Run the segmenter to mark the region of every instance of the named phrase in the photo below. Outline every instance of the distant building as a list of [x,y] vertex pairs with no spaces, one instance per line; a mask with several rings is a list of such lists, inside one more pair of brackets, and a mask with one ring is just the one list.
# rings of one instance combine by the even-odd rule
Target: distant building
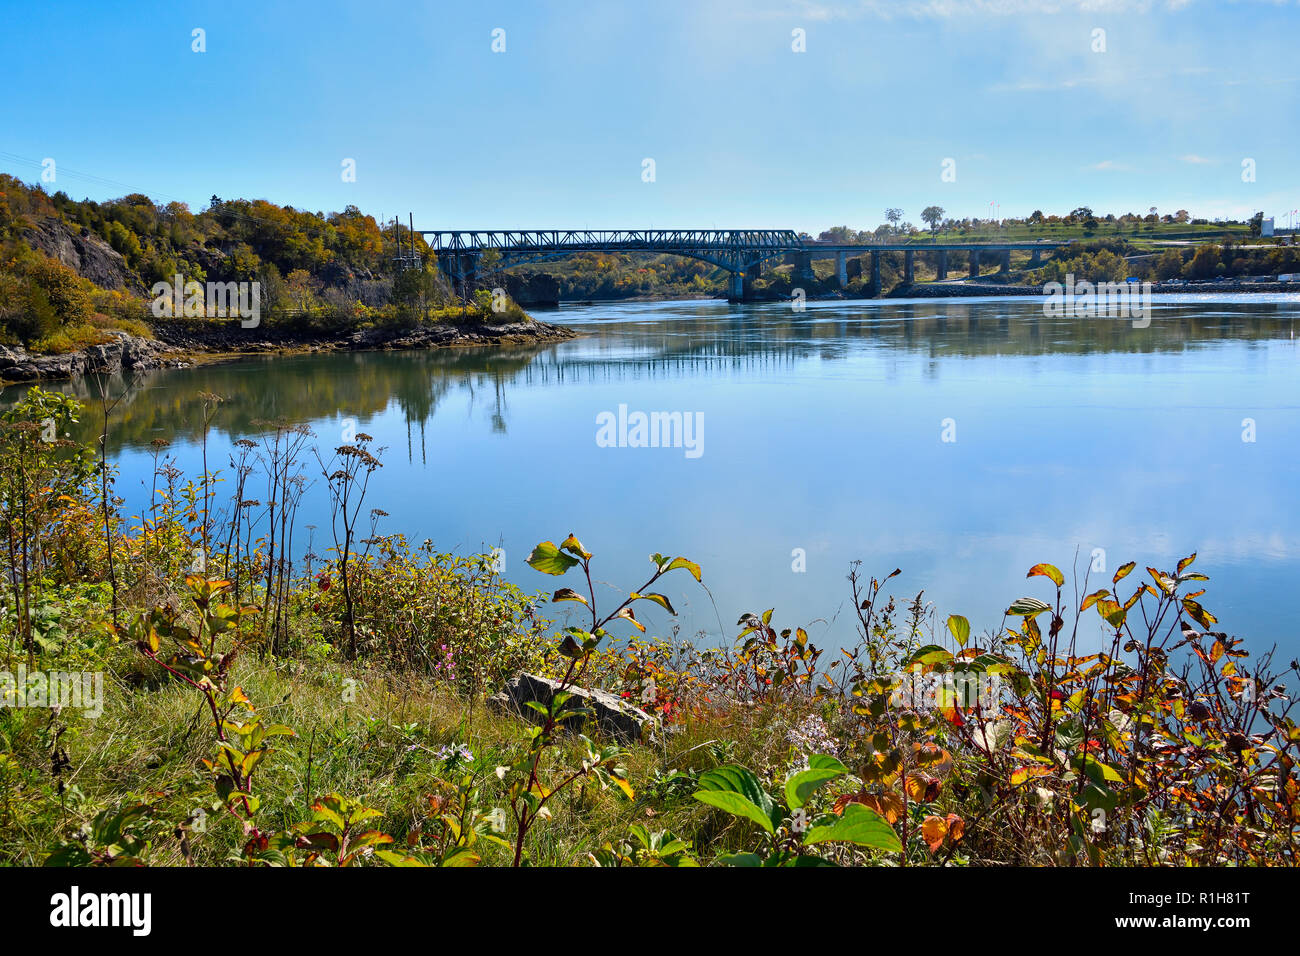
[[1274,217],[1263,218],[1261,225],[1261,237],[1272,237],[1274,234]]

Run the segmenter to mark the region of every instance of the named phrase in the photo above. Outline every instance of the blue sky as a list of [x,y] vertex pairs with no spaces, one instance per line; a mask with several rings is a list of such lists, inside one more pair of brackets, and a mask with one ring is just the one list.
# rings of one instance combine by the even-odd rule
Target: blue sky
[[[826,0],[456,3],[390,2],[28,3],[0,0],[0,58],[6,83],[0,102],[0,169],[34,182],[46,157],[56,160],[55,189],[103,200],[134,190],[203,208],[209,196],[263,198],[315,211],[355,204],[375,215],[414,214],[417,228],[572,227],[875,227],[893,205],[918,225],[920,208],[934,203],[956,216],[988,216],[994,200],[1004,217],[1090,205],[1097,211],[1187,210],[1205,217],[1285,214],[1300,205],[1300,6],[1296,2],[1184,0]],[[955,159],[956,182],[941,182],[942,162]],[[192,52],[193,29],[205,30],[206,53]],[[356,182],[342,181],[341,163],[356,160]],[[1241,181],[1245,158],[1255,160],[1256,182]],[[505,30],[505,53],[491,50],[496,28]],[[795,29],[804,30],[806,52],[792,50]],[[655,161],[655,182],[641,178],[646,158]]]

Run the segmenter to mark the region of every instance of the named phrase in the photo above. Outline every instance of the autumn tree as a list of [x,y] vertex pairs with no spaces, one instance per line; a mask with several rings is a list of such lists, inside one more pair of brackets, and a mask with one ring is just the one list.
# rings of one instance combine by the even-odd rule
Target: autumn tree
[[1183,259],[1181,253],[1175,249],[1168,249],[1157,258],[1154,267],[1155,277],[1159,280],[1167,280],[1180,277],[1183,267]]
[[1219,274],[1224,268],[1221,258],[1221,251],[1218,245],[1209,244],[1198,247],[1191,260],[1183,269],[1184,276],[1188,278],[1201,279],[1211,278]]

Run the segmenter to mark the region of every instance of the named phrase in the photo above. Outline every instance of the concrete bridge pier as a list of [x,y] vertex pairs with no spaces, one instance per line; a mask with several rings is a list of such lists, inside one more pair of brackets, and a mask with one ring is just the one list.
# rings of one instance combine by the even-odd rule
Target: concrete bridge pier
[[796,281],[800,281],[815,282],[815,274],[812,263],[812,254],[808,252],[796,253],[795,262],[794,277]]
[[882,282],[881,273],[881,253],[874,250],[871,254],[871,277],[869,289],[869,295],[873,297],[880,295]]
[[751,283],[762,276],[762,262],[754,262],[739,270],[730,271],[728,282],[728,301],[739,302],[749,299],[752,287]]
[[844,251],[836,252],[836,280],[840,289],[845,289],[848,284],[847,267],[848,253]]
[[978,278],[979,274],[980,251],[977,249],[972,249],[969,253],[970,260],[969,267],[969,277],[974,278]]
[[904,284],[911,286],[914,282],[914,257],[915,253],[910,250],[904,251]]
[[728,288],[728,302],[739,302],[744,300],[745,296],[745,271],[735,271],[730,273]]
[[1005,274],[1010,272],[1011,251],[1009,250],[1003,250],[1001,254],[1000,272]]
[[936,274],[936,281],[946,280],[948,268],[948,254],[946,250],[941,250],[937,253]]
[[1031,268],[1037,268],[1041,266],[1041,250],[1036,248],[1032,250],[1029,264]]

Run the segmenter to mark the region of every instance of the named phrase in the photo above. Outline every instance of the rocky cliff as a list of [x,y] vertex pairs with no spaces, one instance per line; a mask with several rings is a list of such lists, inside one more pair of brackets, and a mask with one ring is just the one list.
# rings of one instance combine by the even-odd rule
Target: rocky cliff
[[39,221],[23,233],[22,237],[33,247],[38,249],[102,288],[117,290],[124,289],[143,296],[146,292],[139,278],[131,271],[123,257],[100,237],[83,228],[79,229],[59,219],[48,218]]

